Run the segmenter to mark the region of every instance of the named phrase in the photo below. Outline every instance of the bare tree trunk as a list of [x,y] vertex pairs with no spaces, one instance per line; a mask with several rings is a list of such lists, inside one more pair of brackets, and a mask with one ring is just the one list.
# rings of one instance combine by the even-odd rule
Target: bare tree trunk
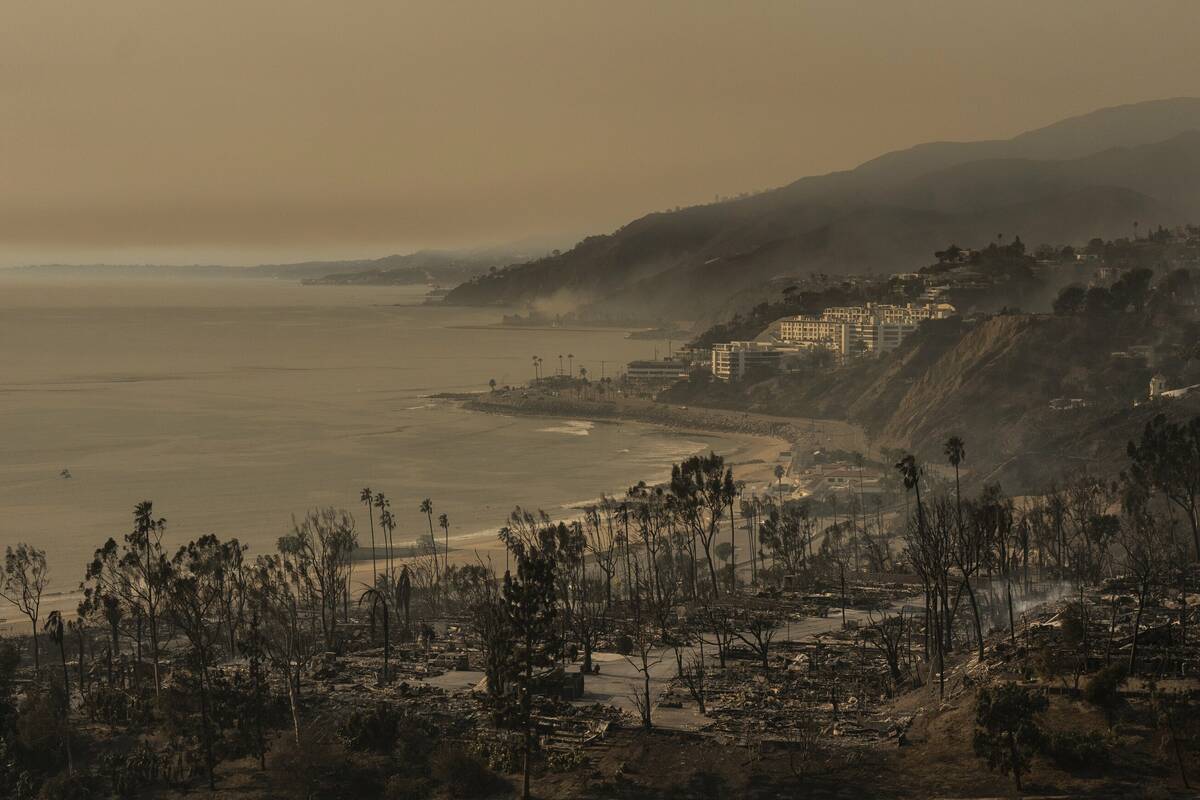
[[85,684],[85,643],[84,634],[82,628],[77,628],[77,641],[79,661],[78,666],[78,671],[81,700],[88,687]]
[[69,673],[66,656],[66,643],[64,639],[60,639],[59,644],[64,686],[64,736],[68,767],[68,775],[73,774],[73,758],[70,740],[70,715],[71,697],[69,683]]
[[841,597],[841,609],[842,625],[843,631],[846,627],[846,586],[845,565],[840,563],[839,564],[840,569]]
[[293,731],[296,745],[299,747],[301,743],[301,731],[298,707],[298,692],[289,666],[287,672],[286,681],[288,689],[288,697],[293,725]]
[[963,584],[966,590],[972,609],[974,627],[977,641],[978,653],[978,658],[982,662],[984,658],[984,642],[982,631],[980,614],[977,601],[973,590],[971,586],[969,577],[964,576]]
[[1008,614],[1010,625],[1010,640],[1015,646],[1015,625],[1011,587],[1011,583],[1008,575],[1006,573],[1005,578],[1005,584]]
[[1138,601],[1138,605],[1133,627],[1133,637],[1128,668],[1128,673],[1131,677],[1136,674],[1140,624],[1142,619],[1145,600],[1148,589],[1144,584],[1139,590]]
[[161,688],[161,679],[159,669],[159,651],[158,636],[156,616],[152,613],[149,616],[151,647],[153,662],[153,671],[155,686],[156,697],[160,696]]
[[40,672],[39,639],[36,618],[31,617],[32,639],[32,647],[35,670],[35,672]]
[[528,695],[528,688],[526,688],[522,702],[525,728],[524,735],[523,758],[523,789],[522,796],[523,800],[530,800],[531,794],[530,758],[532,745],[532,720],[530,719],[531,711]]
[[645,712],[643,722],[644,728],[648,729],[652,728],[651,710],[652,712],[650,687],[649,666],[644,664],[645,667],[643,671],[644,681],[644,694]]
[[1111,661],[1111,653],[1115,631],[1117,616],[1117,599],[1114,593],[1112,601],[1112,610],[1110,624],[1110,629],[1106,646],[1105,655],[1105,661],[1106,667]]
[[210,791],[215,791],[214,762],[212,743],[212,735],[209,720],[208,693],[206,675],[206,669],[202,661],[200,669],[200,686],[202,721],[207,776]]

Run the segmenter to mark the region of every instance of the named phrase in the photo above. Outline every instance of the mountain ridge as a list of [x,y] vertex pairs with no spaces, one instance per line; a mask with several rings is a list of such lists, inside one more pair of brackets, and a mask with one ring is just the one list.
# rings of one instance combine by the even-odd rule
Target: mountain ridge
[[[447,302],[469,305],[534,305],[601,318],[669,316],[689,319],[716,313],[723,297],[775,275],[819,270],[830,273],[910,271],[952,240],[965,244],[989,241],[1001,230],[1034,241],[1067,241],[1126,233],[1133,220],[1173,225],[1200,215],[1200,98],[1176,98],[1115,107],[1080,115],[1004,140],[926,144],[882,155],[851,170],[807,177],[751,197],[643,216],[606,235],[588,237],[564,254],[511,266],[465,283],[448,294]],[[725,284],[719,292],[706,284]]]

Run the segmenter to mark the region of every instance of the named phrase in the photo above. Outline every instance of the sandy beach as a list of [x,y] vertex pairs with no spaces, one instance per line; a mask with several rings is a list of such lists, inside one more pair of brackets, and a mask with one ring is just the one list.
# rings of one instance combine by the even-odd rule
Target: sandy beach
[[[736,443],[733,449],[719,453],[733,470],[735,480],[746,482],[746,493],[764,493],[774,481],[775,464],[787,462],[781,455],[792,447],[786,439],[754,434],[725,434],[727,438],[733,438]],[[452,565],[490,563],[499,573],[504,570],[505,549],[498,539],[499,524],[494,528],[457,535],[451,533],[449,544],[449,560]],[[369,556],[364,560],[357,560],[353,567],[354,583],[365,586],[370,584],[371,564]],[[631,486],[643,479],[649,484],[669,480],[669,472],[656,476],[632,476],[629,482]],[[576,513],[563,516],[560,521],[571,521],[581,517],[586,504],[578,504]],[[678,432],[699,435],[710,435],[712,430],[686,429],[673,429]],[[367,538],[367,531],[359,530],[360,544]],[[396,563],[402,564],[410,559],[399,558]],[[441,532],[435,528],[441,544]],[[402,542],[406,547],[412,542]]]

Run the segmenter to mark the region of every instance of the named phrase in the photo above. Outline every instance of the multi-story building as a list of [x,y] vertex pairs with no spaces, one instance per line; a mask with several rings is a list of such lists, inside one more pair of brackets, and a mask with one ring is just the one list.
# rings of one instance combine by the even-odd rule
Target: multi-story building
[[723,381],[740,380],[750,370],[757,367],[763,367],[774,370],[778,368],[783,354],[780,350],[770,343],[751,341],[734,341],[714,344],[712,352],[712,372],[715,377]]
[[648,382],[657,381],[661,382],[678,380],[687,377],[687,367],[684,362],[672,359],[663,359],[659,360],[638,360],[632,361],[627,364],[625,376],[627,380]]
[[956,312],[952,305],[944,303],[931,303],[920,306],[909,304],[902,306],[869,303],[863,306],[833,307],[825,309],[819,317],[803,315],[783,320],[780,324],[780,339],[786,343],[813,345],[827,348],[844,357],[868,353],[879,354],[895,349],[923,320],[949,317]]
[[789,343],[800,343],[820,346],[839,352],[847,352],[852,326],[847,321],[802,315],[784,320],[780,323],[780,340]]

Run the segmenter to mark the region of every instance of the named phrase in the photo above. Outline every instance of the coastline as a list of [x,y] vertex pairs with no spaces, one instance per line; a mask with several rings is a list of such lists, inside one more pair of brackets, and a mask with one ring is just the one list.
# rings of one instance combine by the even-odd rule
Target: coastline
[[707,435],[715,433],[771,439],[782,444],[781,450],[799,448],[855,450],[865,453],[869,452],[869,442],[862,428],[841,420],[772,416],[743,411],[716,408],[675,405],[640,399],[596,400],[537,394],[522,389],[509,389],[490,392],[436,394],[433,398],[458,401],[468,410],[505,415],[577,419],[601,422],[638,422],[676,431]]
[[[584,420],[598,423],[650,425],[684,435],[711,436],[718,434],[738,442],[734,452],[719,453],[733,469],[735,479],[746,483],[748,489],[761,491],[775,481],[774,468],[785,461],[780,454],[800,448],[817,449],[830,447],[867,450],[868,445],[865,432],[844,421],[772,417],[757,414],[719,409],[677,406],[640,400],[598,401],[530,394],[522,389],[479,393],[440,393],[431,395],[431,399],[455,401],[467,410],[493,414],[554,419]],[[497,539],[498,527],[451,537],[449,557],[450,564],[489,563],[498,566],[505,557],[505,550]],[[637,481],[660,482],[670,478],[665,474],[660,477],[630,476],[630,486]],[[370,567],[356,561],[353,572],[369,575]],[[579,514],[562,516],[562,521],[571,521]]]
[[[667,428],[673,433],[710,437],[716,434],[735,440],[734,450],[719,453],[733,469],[735,480],[745,481],[749,487],[774,482],[774,467],[780,460],[780,453],[791,449],[791,442],[779,436],[695,425],[666,425],[640,419],[609,416],[597,417],[576,413],[539,413],[527,409],[522,412],[511,412],[490,406],[476,407],[470,403],[477,395],[461,395],[439,394],[435,398],[460,401],[467,410],[501,414],[514,413],[523,416],[585,420],[610,424],[641,424]],[[500,523],[494,528],[450,536],[448,562],[457,565],[489,563],[502,573],[506,550],[497,538]],[[371,566],[369,557],[355,561],[352,566],[352,577],[356,584],[368,585]],[[627,483],[634,486],[640,479],[652,484],[669,480],[669,471],[658,476],[630,475]],[[581,508],[577,513],[567,513],[554,517],[554,521],[570,522],[582,516]],[[412,557],[394,557],[394,563],[403,564]],[[444,541],[438,536],[439,546]],[[412,542],[404,542],[406,548]],[[568,511],[575,506],[566,506]]]
[[[851,427],[835,421],[823,420],[807,422],[717,409],[680,407],[630,401],[621,404],[549,397],[521,398],[516,392],[478,393],[439,393],[430,398],[457,402],[465,410],[501,415],[593,421],[602,424],[649,425],[684,436],[710,437],[717,435],[733,441],[733,449],[716,448],[733,470],[735,479],[746,483],[747,490],[761,492],[774,481],[774,466],[787,460],[780,455],[830,435],[844,438],[847,432],[827,430],[831,427]],[[506,552],[496,537],[502,521],[498,520],[495,527],[450,536],[449,561],[455,565],[491,563],[502,571]],[[73,618],[79,590],[66,589],[47,593],[43,599],[44,609],[61,611]],[[370,555],[357,557],[352,564],[352,580],[356,586],[370,584]],[[582,516],[580,503],[561,506],[554,521],[571,521]],[[638,482],[657,483],[669,480],[669,471],[656,475],[628,475],[628,486]],[[12,616],[0,622],[0,626],[18,632],[20,620]],[[394,557],[395,562],[404,563],[408,558]],[[360,542],[366,539],[366,532],[360,530]],[[597,495],[607,488],[597,487]]]

